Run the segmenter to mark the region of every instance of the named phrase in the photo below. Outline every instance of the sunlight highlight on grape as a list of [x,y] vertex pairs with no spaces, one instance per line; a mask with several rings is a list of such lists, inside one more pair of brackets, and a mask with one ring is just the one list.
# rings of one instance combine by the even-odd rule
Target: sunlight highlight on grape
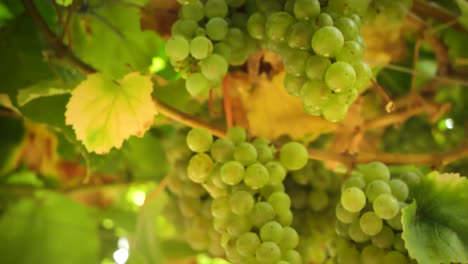
[[133,203],[138,206],[142,206],[144,204],[146,197],[146,193],[144,191],[140,190],[136,190],[131,194],[131,198]]

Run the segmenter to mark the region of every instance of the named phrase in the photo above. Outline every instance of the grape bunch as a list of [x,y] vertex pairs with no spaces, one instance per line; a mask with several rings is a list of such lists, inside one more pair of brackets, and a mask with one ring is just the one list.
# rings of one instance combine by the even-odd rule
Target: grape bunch
[[335,206],[339,199],[339,196],[342,177],[337,174],[325,169],[322,163],[317,161],[309,161],[307,165],[301,170],[292,172],[285,180],[286,192],[291,196],[291,205],[294,217],[293,226],[300,235],[300,240],[298,250],[302,256],[305,263],[324,263],[330,254],[328,249],[330,245],[334,240],[336,236],[335,231]]
[[373,162],[363,166],[343,183],[340,201],[336,207],[336,215],[337,221],[336,232],[342,239],[337,241],[337,256],[338,263],[361,263],[365,264],[382,263],[409,263],[413,261],[408,257],[404,242],[401,236],[402,229],[401,214],[401,209],[405,207],[411,197],[410,189],[420,181],[420,175],[415,172],[406,172],[397,177],[391,177],[389,170],[385,165],[379,162]]
[[193,96],[205,96],[211,88],[219,87],[222,80],[228,70],[229,65],[236,66],[244,64],[250,55],[258,49],[257,43],[243,30],[247,15],[238,9],[244,6],[244,0],[230,1],[221,0],[193,1],[179,1],[182,5],[179,14],[179,19],[173,24],[171,31],[172,37],[166,42],[166,51],[171,63],[177,71],[182,72],[182,77],[186,79],[186,89]]
[[398,25],[402,23],[406,15],[409,11],[413,3],[413,0],[402,0],[398,1],[386,0],[373,0],[369,5],[367,10],[363,15],[363,20],[372,23],[383,24]]
[[307,151],[302,144],[295,142],[290,142],[283,145],[277,156],[275,148],[266,140],[258,138],[248,143],[246,133],[241,127],[233,127],[227,133],[227,137],[214,140],[212,136],[206,130],[196,128],[191,130],[187,136],[187,145],[195,154],[190,158],[187,168],[187,175],[189,180],[204,187],[211,197],[211,211],[213,227],[221,237],[221,245],[225,252],[227,258],[233,263],[302,263],[302,259],[299,253],[295,250],[299,242],[299,236],[296,230],[291,227],[293,216],[291,209],[291,200],[285,189],[283,182],[288,172],[299,170],[305,166],[308,160]]

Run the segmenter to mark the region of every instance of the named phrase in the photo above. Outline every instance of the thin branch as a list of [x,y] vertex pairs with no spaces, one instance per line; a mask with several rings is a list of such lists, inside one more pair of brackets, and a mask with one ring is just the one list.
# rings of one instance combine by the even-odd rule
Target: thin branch
[[454,28],[460,31],[468,34],[468,32],[457,20],[457,15],[438,5],[432,4],[426,1],[422,0],[415,0],[411,10],[413,12],[419,16],[424,19],[433,18],[438,20],[443,23],[454,23]]

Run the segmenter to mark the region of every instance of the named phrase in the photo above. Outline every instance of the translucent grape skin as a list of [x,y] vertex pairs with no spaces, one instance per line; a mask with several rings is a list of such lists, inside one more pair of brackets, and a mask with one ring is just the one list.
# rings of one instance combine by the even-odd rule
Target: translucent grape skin
[[404,181],[397,179],[392,179],[389,184],[391,188],[391,192],[394,197],[403,202],[404,201],[408,198],[409,194],[409,190],[408,186]]
[[247,22],[247,30],[250,35],[251,36],[255,39],[261,40],[265,38],[265,27],[266,19],[265,17],[262,13],[259,12],[252,14],[249,18]]
[[363,232],[370,236],[374,236],[380,232],[383,226],[383,222],[381,218],[380,218],[373,212],[366,212],[361,216],[359,221],[361,229]]
[[344,91],[352,87],[356,79],[356,74],[353,67],[349,63],[338,61],[329,66],[325,74],[325,82],[330,89],[336,92]]
[[254,206],[254,207],[251,213],[251,220],[254,226],[256,227],[260,227],[267,222],[268,222],[274,219],[275,215],[275,211],[271,204],[267,202],[257,202]]
[[367,185],[366,190],[366,195],[368,200],[372,202],[381,194],[386,193],[391,193],[392,191],[388,183],[382,180],[374,180]]
[[190,44],[187,40],[187,39],[182,36],[178,35],[175,35],[167,41],[166,48],[166,52],[169,58],[170,58],[176,61],[181,61],[187,58],[190,52]]
[[210,149],[213,142],[213,138],[211,134],[205,129],[201,128],[192,128],[187,135],[186,140],[187,146],[194,152],[205,152],[209,150]]
[[348,234],[350,238],[356,242],[361,243],[369,240],[370,238],[369,234],[368,236],[361,228],[360,223],[361,222],[357,219],[351,223],[348,228]]
[[264,242],[257,248],[256,253],[256,259],[261,263],[274,263],[280,260],[281,256],[281,251],[279,247],[276,243],[269,241],[265,242]]
[[331,64],[330,60],[327,58],[316,55],[315,55],[308,57],[305,68],[305,72],[307,76],[310,80],[323,80],[326,72],[328,68]]
[[199,153],[195,155],[190,159],[187,169],[187,175],[189,179],[196,183],[202,183],[207,180],[214,166],[214,165],[213,161],[210,156],[204,153]]
[[317,54],[326,57],[332,57],[336,55],[340,51],[344,44],[344,38],[341,32],[336,27],[330,26],[325,26],[316,31],[312,38],[311,44],[312,50]]
[[342,192],[341,199],[341,203],[345,209],[351,212],[358,212],[363,209],[366,203],[366,197],[363,191],[360,189],[356,187],[351,187],[346,189]]
[[216,139],[211,146],[210,153],[211,157],[216,161],[222,163],[224,163],[228,161],[233,159],[234,145],[231,140],[223,139]]
[[207,36],[212,40],[218,41],[223,40],[226,36],[228,32],[228,24],[225,19],[218,17],[214,17],[209,20],[205,25],[206,31]]
[[233,193],[230,198],[230,207],[233,213],[237,214],[238,215],[246,215],[251,212],[254,206],[254,199],[251,193],[244,191],[241,190]]
[[296,230],[289,226],[284,226],[282,232],[282,237],[278,244],[282,250],[287,250],[296,248],[299,243],[299,236]]
[[240,162],[234,161],[229,161],[222,166],[220,171],[220,175],[223,182],[229,185],[235,185],[239,183],[243,180],[244,174],[244,167]]
[[280,155],[280,160],[283,166],[289,170],[299,170],[304,167],[307,163],[308,159],[308,153],[305,147],[301,144],[297,142],[288,142],[281,147],[279,157]]
[[241,142],[243,143],[238,144],[235,149],[234,152],[234,158],[242,164],[246,166],[255,163],[257,159],[257,153],[255,148],[251,143],[245,142]]
[[371,238],[372,242],[376,247],[383,249],[391,247],[393,245],[394,237],[394,233],[391,228],[387,227],[389,226],[384,225],[380,233],[379,233]]
[[319,13],[320,15],[320,2],[317,0],[296,0],[293,7],[294,16],[299,20],[309,20],[314,17],[316,17]]
[[295,76],[291,74],[286,74],[283,83],[285,88],[288,93],[289,94],[293,96],[299,96],[301,90],[303,86],[306,82],[307,80],[308,79],[302,76]]
[[373,204],[373,208],[375,212],[380,218],[385,219],[390,219],[394,217],[398,214],[400,207],[399,209],[399,204],[397,199],[390,194],[386,193],[382,194],[381,194],[374,200]]
[[244,181],[246,185],[255,190],[261,188],[267,184],[268,184],[270,175],[269,174],[268,170],[262,164],[258,163],[254,163],[254,164],[248,166],[244,174]]
[[291,15],[286,12],[275,12],[268,17],[266,23],[265,31],[268,38],[273,41],[278,42],[284,41],[286,38],[289,27],[293,24],[294,20],[294,19]]
[[211,84],[211,82],[202,74],[198,72],[192,74],[187,78],[186,83],[186,88],[189,93],[193,96],[201,96],[207,94],[210,88]]
[[338,203],[335,210],[335,214],[338,220],[342,222],[343,223],[349,224],[355,220],[359,215],[359,213],[355,212],[351,212],[345,209],[341,204],[342,203]]
[[385,254],[385,252],[381,249],[373,245],[368,245],[362,250],[361,255],[361,260],[363,264],[379,264],[383,262],[383,258]]
[[246,141],[247,137],[247,135],[245,131],[242,127],[236,126],[234,126],[228,130],[226,136],[229,139],[236,144],[242,143],[242,142]]
[[219,17],[224,18],[228,13],[228,6],[225,1],[226,0],[207,0],[205,4],[205,14],[207,18]]
[[213,45],[210,39],[207,38],[203,36],[198,36],[194,38],[193,38],[190,43],[190,54],[195,58],[200,60],[204,59],[213,52]]
[[283,228],[281,224],[276,221],[272,221],[265,223],[260,229],[260,237],[263,242],[269,241],[277,243],[280,241],[283,236]]
[[194,1],[193,3],[182,5],[181,9],[182,17],[187,19],[191,19],[198,22],[199,21],[203,19],[204,15],[204,9],[203,4],[199,1]]
[[226,74],[228,70],[228,64],[225,58],[220,55],[216,54],[211,54],[201,62],[201,71],[204,76],[208,79],[214,81],[218,81],[222,79]]
[[252,232],[248,232],[243,234],[237,238],[236,243],[237,251],[238,251],[240,255],[247,257],[248,256],[254,255],[261,242],[257,234]]
[[286,193],[282,192],[275,192],[269,196],[268,199],[268,203],[272,205],[273,208],[277,214],[281,214],[286,211],[288,211],[291,205],[291,201],[289,197]]

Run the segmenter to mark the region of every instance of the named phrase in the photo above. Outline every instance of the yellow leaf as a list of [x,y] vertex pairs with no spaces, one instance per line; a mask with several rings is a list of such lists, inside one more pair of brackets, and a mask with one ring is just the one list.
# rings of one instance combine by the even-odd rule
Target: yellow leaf
[[152,84],[150,77],[141,75],[138,73],[131,73],[125,76],[121,81],[116,82],[100,73],[89,75],[87,79],[81,83],[73,90],[65,115],[67,124],[72,126],[75,131],[77,138],[82,141],[88,151],[95,152],[99,154],[106,153],[113,147],[120,148],[124,140],[133,135],[141,136],[148,130],[152,123],[156,110],[151,97],[152,89]]

